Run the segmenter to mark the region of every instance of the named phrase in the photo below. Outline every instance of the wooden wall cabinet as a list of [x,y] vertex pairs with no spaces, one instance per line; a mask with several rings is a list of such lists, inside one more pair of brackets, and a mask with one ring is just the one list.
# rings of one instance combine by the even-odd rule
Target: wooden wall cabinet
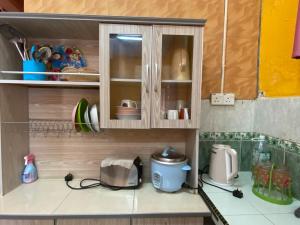
[[[101,92],[100,96],[101,126],[104,128],[137,128],[141,129],[150,128],[199,128],[200,122],[201,85],[202,69],[202,27],[190,26],[160,25],[136,25],[100,24],[100,56]],[[141,109],[141,116],[132,117],[124,121],[118,113],[117,107],[121,105],[121,100],[129,100],[137,101],[137,107]],[[178,118],[170,119],[168,116],[168,110],[178,110],[186,107],[189,115],[187,119],[179,118],[180,113],[177,114]]]
[[17,219],[0,219],[0,225],[55,225],[54,220],[33,220]]
[[[60,178],[70,171],[78,178],[99,176],[99,162],[105,158],[113,156],[119,157],[140,155],[145,163],[145,179],[150,180],[150,156],[155,152],[161,151],[165,145],[171,145],[188,158],[193,169],[188,175],[187,183],[196,189],[198,185],[198,140],[200,120],[202,61],[204,20],[183,20],[154,18],[94,16],[35,14],[10,14],[0,14],[0,24],[9,24],[27,37],[28,45],[47,43],[54,45],[76,46],[82,50],[89,66],[93,73],[76,73],[75,76],[96,76],[97,79],[78,81],[70,79],[55,80],[23,80],[22,61],[13,45],[0,34],[0,46],[6,57],[0,57],[0,144],[1,160],[0,192],[2,196],[20,185],[20,176],[23,166],[23,156],[29,153],[35,154],[40,178]],[[80,134],[75,130],[71,117],[73,109],[81,98],[86,98],[91,105],[95,104],[100,106],[100,126],[104,132]],[[129,120],[116,119],[117,109],[123,99],[133,99],[141,110],[140,117]],[[178,106],[189,108],[189,118],[185,120],[179,119],[169,120],[166,115],[169,110],[176,110]],[[172,128],[167,130],[155,128]],[[54,76],[52,72],[46,76]],[[123,128],[128,130],[117,130]]]

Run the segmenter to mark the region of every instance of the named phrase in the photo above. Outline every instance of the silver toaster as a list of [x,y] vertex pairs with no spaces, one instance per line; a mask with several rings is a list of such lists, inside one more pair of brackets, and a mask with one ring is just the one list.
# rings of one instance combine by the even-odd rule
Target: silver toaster
[[141,159],[138,157],[134,158],[107,158],[101,161],[100,172],[100,180],[104,185],[119,188],[137,188],[142,182],[143,165]]

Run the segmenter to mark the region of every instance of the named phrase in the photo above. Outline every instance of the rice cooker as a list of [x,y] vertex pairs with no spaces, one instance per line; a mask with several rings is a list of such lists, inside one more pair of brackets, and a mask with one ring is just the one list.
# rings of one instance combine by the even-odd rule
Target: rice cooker
[[168,147],[163,150],[163,152],[157,153],[152,154],[151,159],[151,177],[153,186],[157,189],[167,192],[175,192],[181,189],[182,185],[185,183],[186,179],[187,172],[191,170],[191,167],[187,163],[188,160],[185,155],[178,153],[173,147]]

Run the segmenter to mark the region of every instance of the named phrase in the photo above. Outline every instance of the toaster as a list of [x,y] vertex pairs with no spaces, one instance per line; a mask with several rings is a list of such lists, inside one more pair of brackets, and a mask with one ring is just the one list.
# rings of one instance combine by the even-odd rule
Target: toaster
[[108,186],[119,188],[135,188],[139,187],[142,182],[143,165],[141,160],[138,156],[134,158],[107,158],[101,161],[100,172],[100,179],[102,183]]

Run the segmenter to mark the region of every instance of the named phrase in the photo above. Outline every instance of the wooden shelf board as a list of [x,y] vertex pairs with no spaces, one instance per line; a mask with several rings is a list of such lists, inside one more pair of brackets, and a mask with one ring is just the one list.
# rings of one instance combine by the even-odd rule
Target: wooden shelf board
[[52,75],[58,76],[56,75],[61,76],[65,75],[72,76],[83,76],[81,75],[90,76],[100,76],[100,74],[98,73],[89,73],[81,72],[77,73],[69,72],[32,72],[16,71],[0,71],[1,74],[32,74],[42,74],[48,76],[54,76]]
[[114,82],[122,82],[135,83],[139,83],[143,80],[139,79],[128,79],[124,78],[126,79],[120,78],[111,78],[111,81]]
[[100,82],[82,82],[64,81],[44,81],[26,80],[0,80],[0,84],[13,84],[29,86],[34,86],[61,87],[100,87]]
[[163,80],[160,82],[165,83],[192,83],[192,80]]

